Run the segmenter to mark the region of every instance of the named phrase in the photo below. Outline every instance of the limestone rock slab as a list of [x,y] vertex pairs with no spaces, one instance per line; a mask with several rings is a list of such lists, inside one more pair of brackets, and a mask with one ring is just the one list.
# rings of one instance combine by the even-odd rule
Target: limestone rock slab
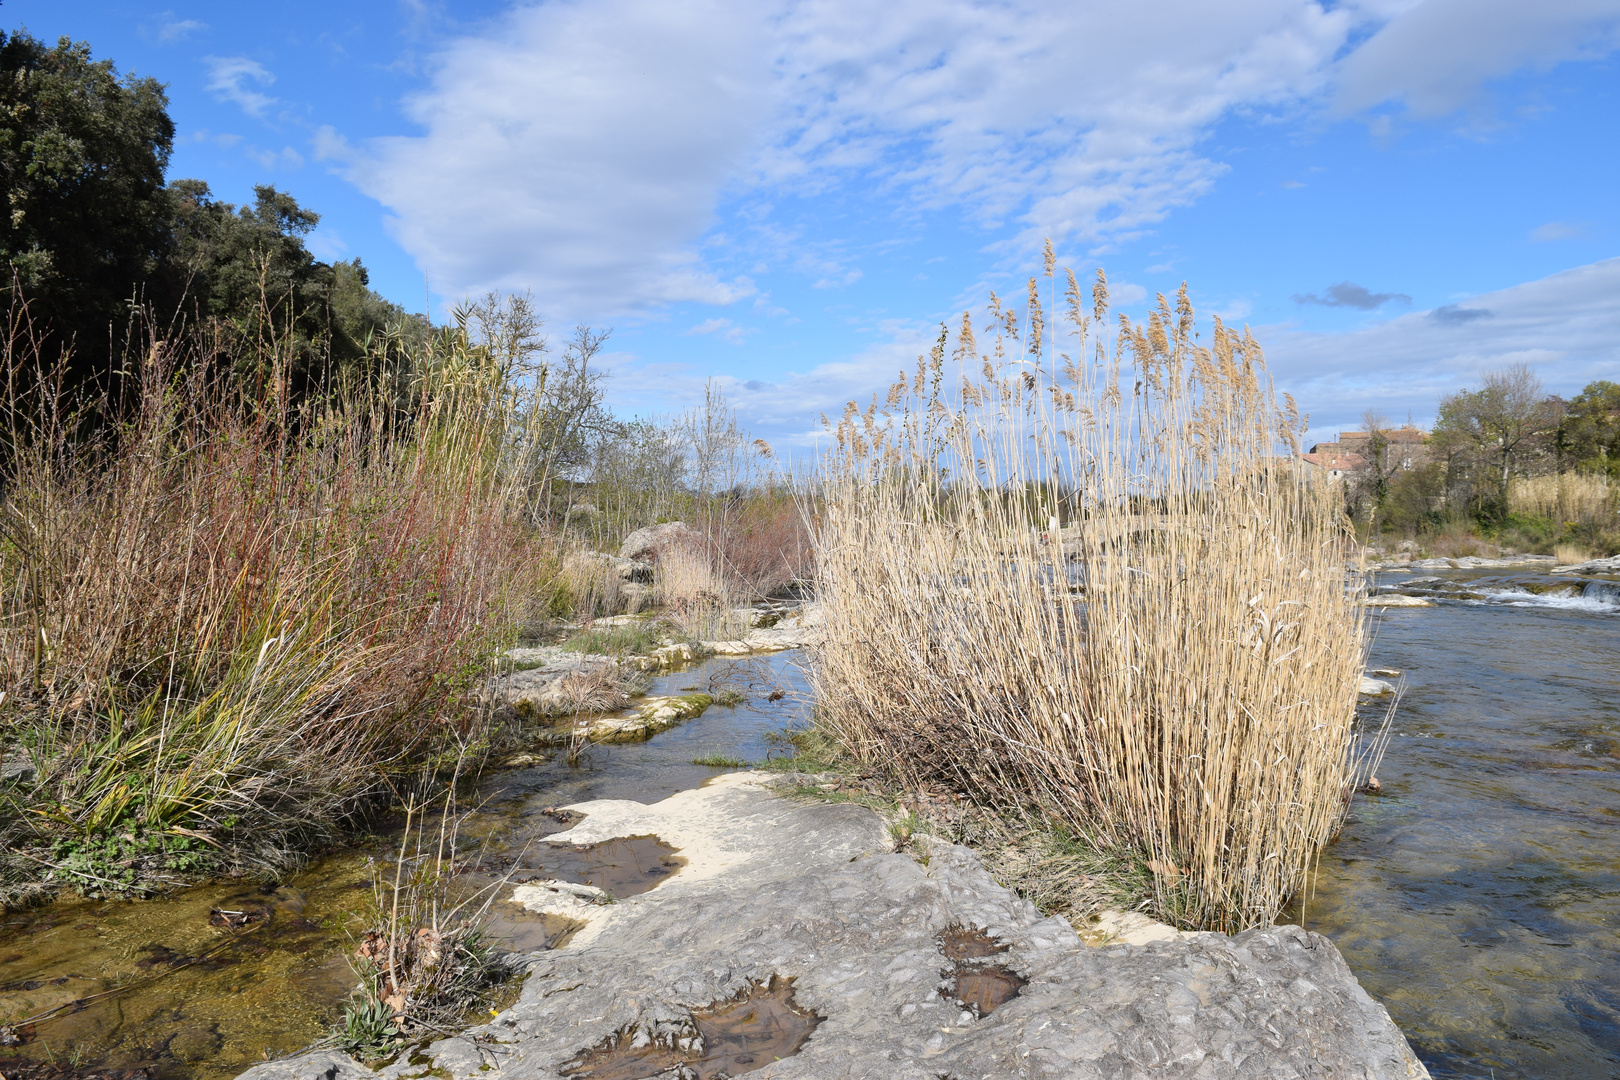
[[[519,1002],[487,1024],[429,1047],[432,1065],[394,1065],[376,1074],[387,1079],[434,1075],[527,1080],[556,1077],[562,1064],[613,1035],[672,1040],[691,1037],[691,1012],[775,975],[793,978],[797,1003],[826,1017],[799,1053],[751,1073],[761,1080],[796,1078],[926,1080],[982,1078],[1165,1078],[1334,1077],[1406,1080],[1427,1075],[1386,1013],[1357,983],[1330,941],[1294,926],[1277,926],[1236,935],[1184,934],[1142,945],[1087,946],[1063,919],[1047,916],[994,882],[968,848],[931,843],[917,857],[894,851],[881,818],[851,804],[801,803],[778,797],[758,774],[730,774],[656,804],[601,800],[577,805],[585,820],[549,841],[579,843],[652,833],[679,848],[688,865],[648,892],[582,913],[589,923],[563,949],[534,955]],[[944,997],[951,971],[939,935],[956,926],[980,929],[1009,947],[1001,959],[1026,981],[1019,995],[981,1019]],[[287,1080],[326,1073],[285,1071],[247,1073],[254,1080]]]

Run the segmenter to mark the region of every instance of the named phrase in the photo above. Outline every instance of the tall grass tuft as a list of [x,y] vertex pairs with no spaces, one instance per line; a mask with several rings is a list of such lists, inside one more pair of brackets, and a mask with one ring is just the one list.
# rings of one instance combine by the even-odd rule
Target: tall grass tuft
[[1051,329],[1039,278],[1016,312],[991,295],[991,345],[982,351],[966,313],[953,347],[944,326],[931,355],[864,411],[848,406],[823,467],[817,552],[826,631],[812,671],[823,725],[865,763],[910,784],[947,784],[980,800],[1033,812],[1153,869],[1159,913],[1183,926],[1233,930],[1270,921],[1303,886],[1320,849],[1335,833],[1378,739],[1358,740],[1355,712],[1366,637],[1357,580],[1345,567],[1348,526],[1337,491],[1291,465],[1304,420],[1274,399],[1258,344],[1216,320],[1203,346],[1184,288],[1173,309],[1162,296],[1144,326],[1120,316],[1112,356],[1099,338],[1108,324],[1107,287],[1100,271],[1088,305],[1071,273],[1059,277],[1048,247],[1045,290],[1064,289],[1061,320]]
[[[72,416],[13,401],[0,535],[0,686],[10,752],[32,759],[34,778],[0,790],[4,840],[62,874],[105,889],[139,875],[163,877],[165,850],[191,848],[238,866],[274,869],[335,832],[349,814],[442,751],[448,734],[475,742],[480,719],[463,698],[549,567],[550,544],[514,514],[523,425],[516,395],[488,354],[462,332],[447,334],[398,401],[392,387],[353,386],[317,404],[291,405],[274,345],[249,358],[209,356],[201,339],[151,342],[139,362],[137,393],[126,423],[91,437]],[[256,393],[206,374],[245,361],[259,365]],[[49,372],[14,339],[4,358],[13,372],[33,363],[32,385],[49,385]],[[106,852],[107,837],[126,837],[130,851]],[[75,856],[93,847],[103,853],[94,867]]]
[[1572,472],[1527,478],[1512,478],[1509,489],[1509,507],[1513,513],[1550,519],[1557,522],[1590,524],[1612,527],[1620,514],[1620,486],[1614,485],[1604,475]]

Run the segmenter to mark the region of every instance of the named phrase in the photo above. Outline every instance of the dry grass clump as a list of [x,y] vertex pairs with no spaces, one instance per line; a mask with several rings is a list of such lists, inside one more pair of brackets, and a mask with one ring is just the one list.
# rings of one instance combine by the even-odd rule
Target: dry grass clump
[[[0,698],[12,750],[32,758],[37,776],[0,792],[4,841],[49,852],[30,857],[59,875],[106,890],[126,879],[135,853],[189,849],[237,865],[279,866],[391,784],[390,776],[430,761],[450,733],[465,741],[482,720],[463,699],[551,562],[547,540],[517,521],[508,472],[515,406],[500,375],[463,334],[419,377],[404,410],[361,389],[320,407],[290,407],[276,356],[263,357],[263,394],[243,397],[200,374],[221,368],[220,357],[186,355],[186,343],[154,341],[141,362],[136,408],[118,429],[87,439],[72,417],[11,408],[5,503],[0,515]],[[12,347],[4,359],[15,369],[34,361]]]
[[1555,562],[1559,565],[1571,565],[1583,563],[1593,558],[1591,551],[1583,545],[1568,543],[1554,545],[1553,552]]
[[736,613],[737,606],[746,599],[726,573],[713,545],[702,537],[688,541],[669,544],[659,552],[655,580],[658,599],[663,606],[663,616],[690,640],[728,640],[742,636],[748,628],[746,620]]
[[488,909],[507,879],[474,885],[463,874],[460,826],[466,814],[455,805],[453,786],[432,799],[414,795],[406,808],[406,825],[391,866],[371,862],[372,894],[363,932],[350,962],[360,982],[344,1011],[342,1026],[333,1041],[363,1060],[388,1059],[407,1047],[461,1030],[474,1007],[486,1005],[495,990],[516,971],[483,932]]
[[[1335,834],[1365,763],[1354,714],[1365,641],[1358,582],[1344,569],[1348,525],[1334,488],[1296,470],[1289,456],[1305,421],[1274,401],[1257,343],[1216,321],[1207,347],[1198,343],[1185,289],[1174,310],[1162,299],[1144,327],[1121,318],[1113,357],[1087,337],[1107,322],[1107,290],[1100,273],[1087,312],[1073,275],[1066,275],[1065,353],[1051,342],[1036,278],[1022,313],[992,301],[993,346],[982,354],[966,315],[949,365],[946,332],[912,379],[895,384],[884,407],[846,411],[824,469],[818,559],[826,630],[813,672],[823,724],[863,762],[916,786],[946,785],[985,803],[1013,804],[1051,817],[1110,852],[1153,866],[1159,915],[1182,925],[1232,930],[1269,921],[1302,886],[1320,849]],[[1047,284],[1059,282],[1048,251]]]
[[1545,518],[1560,522],[1607,525],[1613,525],[1620,514],[1620,486],[1611,484],[1607,477],[1597,474],[1567,472],[1530,478],[1513,478],[1509,488],[1509,506],[1513,513]]

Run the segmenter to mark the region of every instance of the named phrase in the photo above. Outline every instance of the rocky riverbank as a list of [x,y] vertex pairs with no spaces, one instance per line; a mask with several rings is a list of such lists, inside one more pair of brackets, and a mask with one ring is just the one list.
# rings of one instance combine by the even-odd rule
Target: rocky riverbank
[[1030,904],[996,883],[966,848],[924,840],[897,854],[883,819],[863,807],[783,799],[761,774],[730,774],[655,804],[603,800],[575,805],[584,821],[547,842],[582,844],[650,834],[677,848],[686,865],[647,892],[610,904],[589,903],[574,890],[522,885],[504,903],[578,920],[579,930],[563,947],[531,955],[520,1001],[485,1024],[421,1049],[374,1074],[339,1054],[317,1054],[256,1066],[242,1080],[452,1077],[710,1077],[758,1070],[761,1078],[1120,1077],[1350,1076],[1406,1080],[1427,1075],[1382,1007],[1361,990],[1330,941],[1292,926],[1270,927],[1238,935],[1172,934],[1146,944],[1088,946],[1062,918],[1043,918]]

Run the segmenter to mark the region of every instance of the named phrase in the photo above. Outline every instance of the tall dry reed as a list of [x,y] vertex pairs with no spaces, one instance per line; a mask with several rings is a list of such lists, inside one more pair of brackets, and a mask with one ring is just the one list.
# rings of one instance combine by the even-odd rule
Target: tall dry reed
[[[547,565],[546,543],[512,514],[515,419],[511,392],[462,334],[417,376],[406,412],[361,388],[319,405],[295,407],[286,400],[275,355],[253,357],[267,374],[261,394],[205,376],[223,366],[191,342],[153,341],[140,361],[138,396],[128,422],[92,438],[69,417],[14,406],[0,541],[0,701],[9,751],[32,759],[35,776],[0,793],[0,817],[9,845],[52,845],[43,863],[59,873],[112,888],[161,869],[172,842],[238,865],[281,865],[437,752],[452,730],[464,744],[479,721],[462,699]],[[6,358],[13,368],[33,363],[32,386],[49,385],[49,373],[14,343]]]
[[1597,474],[1567,472],[1528,478],[1513,478],[1509,487],[1509,507],[1512,512],[1564,522],[1613,526],[1620,511],[1620,487],[1610,483],[1607,477]]
[[1059,278],[1048,247],[1046,290],[1065,287],[1056,342],[1037,278],[1017,312],[991,298],[992,345],[982,353],[966,314],[950,355],[946,331],[912,378],[894,384],[884,405],[846,411],[823,469],[817,553],[826,632],[813,670],[823,724],[862,760],[909,783],[944,783],[983,799],[1053,817],[1100,845],[1151,865],[1161,914],[1185,926],[1231,930],[1266,922],[1303,886],[1319,850],[1335,833],[1367,761],[1354,718],[1366,636],[1356,580],[1344,567],[1347,526],[1338,492],[1292,465],[1303,419],[1275,403],[1258,344],[1217,321],[1201,346],[1184,288],[1173,311],[1163,296],[1143,327],[1121,317],[1112,357],[1099,338],[1109,319],[1101,272],[1087,306],[1071,273]]

